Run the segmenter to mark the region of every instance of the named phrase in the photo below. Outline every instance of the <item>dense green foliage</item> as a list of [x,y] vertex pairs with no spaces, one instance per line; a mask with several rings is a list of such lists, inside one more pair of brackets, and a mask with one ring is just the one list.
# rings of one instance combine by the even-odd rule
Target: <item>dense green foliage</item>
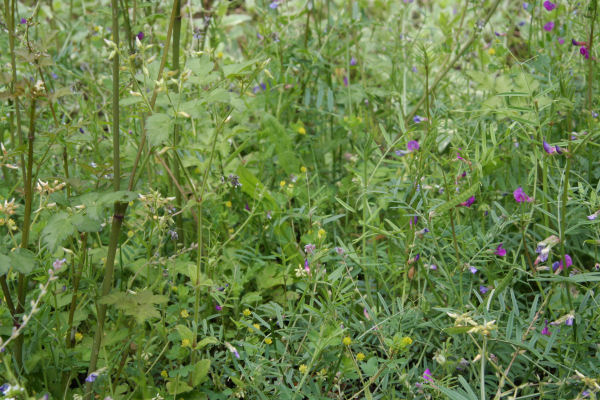
[[1,391],[4,398],[195,399],[456,399],[595,398],[600,391],[599,305],[600,183],[597,68],[597,1],[405,0],[217,0],[190,1],[92,0],[4,0],[0,36],[0,274]]

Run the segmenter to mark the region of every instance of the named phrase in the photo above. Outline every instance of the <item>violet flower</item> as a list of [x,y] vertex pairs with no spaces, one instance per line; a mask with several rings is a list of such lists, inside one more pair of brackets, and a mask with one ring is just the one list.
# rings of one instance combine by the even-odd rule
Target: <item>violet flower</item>
[[503,257],[504,256],[507,254],[506,249],[503,248],[503,243],[501,243],[496,249],[494,253],[495,255]]
[[525,202],[532,202],[533,200],[527,195],[525,193],[521,187],[518,187],[513,193],[514,198],[518,203]]
[[544,323],[545,324],[544,327],[541,332],[542,335],[551,336],[551,332],[549,330],[548,326],[548,322],[546,319]]
[[351,57],[350,64],[350,66],[355,66],[357,65],[357,61],[355,57],[353,57],[355,56]]
[[432,383],[433,383],[433,380],[430,369],[428,367],[424,372],[422,378],[423,376],[423,379]]
[[481,294],[485,294],[490,290],[487,286],[481,285],[479,286],[479,290]]
[[476,274],[478,271],[478,269],[477,268],[473,266],[469,266],[469,269],[472,274]]
[[427,121],[427,118],[419,116],[420,115],[416,115],[413,117],[413,121],[418,124],[419,123],[425,121]]
[[316,249],[316,246],[313,244],[310,243],[304,246],[304,251],[308,254],[313,254]]
[[460,203],[460,205],[469,208],[475,201],[475,197],[473,196],[471,196],[467,201]]
[[544,25],[543,28],[544,30],[548,32],[552,31],[555,25],[556,24],[552,21],[550,21]]
[[414,151],[419,150],[420,146],[418,142],[419,141],[412,140],[407,143],[407,149],[409,152],[413,152]]
[[587,47],[586,46],[582,46],[581,48],[580,46],[580,54],[584,56],[586,58],[584,59],[589,59],[589,51]]
[[557,5],[547,0],[543,3],[544,8],[548,11],[551,11],[555,9]]
[[144,39],[145,35],[141,30],[136,36],[137,36],[137,37],[140,41]]

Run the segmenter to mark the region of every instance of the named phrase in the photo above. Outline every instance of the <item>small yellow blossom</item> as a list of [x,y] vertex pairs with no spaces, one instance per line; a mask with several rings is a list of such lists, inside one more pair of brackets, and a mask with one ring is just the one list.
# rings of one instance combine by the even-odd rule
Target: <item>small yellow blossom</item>
[[130,230],[129,230],[127,234],[128,237],[130,238],[134,236],[134,232]]
[[297,132],[302,135],[305,135],[306,133],[305,127],[301,126],[297,128]]
[[412,344],[413,342],[413,340],[409,337],[407,336],[402,338],[400,344],[401,348],[406,348]]
[[363,361],[365,358],[366,357],[364,353],[360,352],[356,355],[356,359],[359,361]]
[[223,52],[218,52],[217,54],[217,58],[223,58],[223,54],[224,56]]
[[272,339],[268,337],[264,339],[264,342],[268,345],[272,344]]
[[253,324],[253,326],[256,330],[260,331],[261,329],[260,325],[258,323],[254,323],[256,324]]
[[285,180],[281,180],[283,181],[280,181],[280,186],[283,188],[286,184]]
[[232,206],[232,202],[230,201],[226,201],[225,203],[226,207],[231,208]]
[[186,309],[182,309],[184,310],[181,310],[180,315],[183,318],[188,318],[189,316],[189,314],[187,310]]
[[308,371],[308,367],[305,364],[301,364],[298,369],[300,373],[304,374]]
[[302,173],[306,173],[307,172],[307,168],[305,166],[301,166],[300,170]]
[[243,315],[247,317],[251,315],[251,311],[249,309],[245,309],[244,311],[243,309]]
[[347,336],[343,338],[342,342],[345,346],[349,346],[352,342],[351,338],[348,336]]
[[234,229],[233,228],[229,228],[228,231],[229,234],[233,234],[234,233]]
[[326,231],[322,228],[318,230],[318,237],[319,239],[323,238],[326,234]]
[[494,48],[490,48],[488,51],[489,56],[490,55],[494,55],[496,52]]
[[78,342],[82,340],[83,339],[83,335],[79,332],[76,332],[74,336],[75,340],[76,341]]
[[290,188],[290,189],[294,187],[294,185],[295,184],[292,183],[288,184],[288,188]]
[[182,347],[190,347],[191,345],[191,343],[189,339],[186,338],[182,340]]
[[162,370],[161,372],[161,376],[164,378],[167,378],[168,376],[168,374],[166,370]]

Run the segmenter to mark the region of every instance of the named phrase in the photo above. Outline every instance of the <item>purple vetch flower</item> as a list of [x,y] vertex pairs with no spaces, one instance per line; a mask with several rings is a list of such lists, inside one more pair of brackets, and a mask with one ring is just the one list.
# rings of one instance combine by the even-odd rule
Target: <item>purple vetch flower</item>
[[526,23],[526,21],[520,21],[519,23],[518,21],[518,26],[522,26],[521,27],[525,25]]
[[[563,268],[563,263],[561,259],[560,261],[553,262],[552,267],[553,271],[557,271],[557,270],[561,271]],[[569,254],[565,254],[566,268],[568,268],[573,264],[572,259]]]
[[555,25],[556,24],[552,21],[550,21],[544,25],[543,28],[544,30],[548,32],[552,31]]
[[62,258],[64,259],[56,259],[53,263],[53,267],[55,271],[57,271],[61,269],[64,263],[65,265],[66,261],[66,258]]
[[172,240],[177,240],[178,238],[178,233],[174,230],[169,230],[168,233],[171,237]]
[[345,252],[343,248],[339,247],[335,247],[334,249],[338,255],[343,256]]
[[592,113],[591,113],[593,118],[598,118],[599,115],[598,112],[592,111]]
[[239,353],[235,347],[228,342],[224,342],[225,345],[230,352],[238,359],[240,358],[240,357]]
[[136,36],[140,41],[144,39],[145,35],[141,30]]
[[503,243],[501,243],[496,249],[494,253],[495,255],[503,257],[504,256],[507,254],[506,249],[503,248]]
[[272,213],[270,209],[268,212],[267,210],[266,217],[269,220],[273,219],[272,218]]
[[349,81],[347,76],[344,76],[343,78],[343,82],[346,87],[349,85]]
[[585,390],[581,393],[582,397],[588,397],[590,395],[590,391],[586,390]]
[[469,269],[472,274],[476,274],[478,271],[478,269],[477,268],[473,266],[469,266]]
[[371,319],[367,309],[365,306],[363,309],[363,314],[367,320],[370,320]]
[[591,221],[596,219],[597,218],[599,213],[600,213],[600,210],[592,214],[587,216],[587,219]]
[[424,372],[422,378],[423,376],[423,379],[431,383],[433,383],[433,380],[430,369],[428,367]]
[[589,51],[587,47],[586,46],[582,46],[581,48],[580,46],[580,54],[584,56],[586,58],[584,59],[589,59]]
[[530,5],[526,2],[522,2],[524,3],[522,5],[524,10],[527,10],[529,6]]
[[251,211],[251,209],[246,201],[245,206],[245,210],[249,212]]
[[551,332],[549,330],[548,326],[548,322],[549,321],[545,320],[544,325],[544,327],[541,332],[542,335],[551,336]]
[[27,19],[25,18],[21,18],[20,20],[20,24],[25,24],[27,23]]
[[565,39],[561,37],[560,37],[556,40],[558,40],[559,44],[563,45],[565,43]]
[[419,141],[412,140],[407,143],[407,149],[409,152],[413,152],[414,151],[419,150],[420,146],[418,142]]
[[587,42],[583,41],[577,41],[574,39],[573,38],[571,42],[573,46],[586,46],[587,44]]
[[310,274],[310,269],[309,262],[307,258],[305,258],[304,266],[304,270],[308,273]]
[[271,2],[269,6],[272,9],[276,9],[279,5],[279,0],[274,0],[276,1]]
[[357,64],[357,59],[353,56],[352,55],[350,62],[350,66],[356,66]]
[[418,115],[416,115],[413,117],[413,121],[418,124],[419,123],[424,122],[422,121],[427,121],[427,119],[426,117],[422,117]]
[[574,317],[573,315],[569,315],[565,320],[565,325],[568,326],[572,326],[574,322]]
[[215,304],[215,310],[218,311],[222,311],[222,306],[218,305],[220,304]]
[[265,83],[263,82],[262,81],[259,85],[262,90],[265,91],[266,91],[267,88]]
[[460,205],[465,207],[470,208],[473,203],[474,205],[475,199],[474,195],[473,197],[472,195],[467,201],[460,203]]
[[417,73],[417,71],[418,71],[416,66],[413,66],[411,69],[411,70],[413,73]]
[[418,220],[418,216],[415,216],[409,219],[409,226],[413,227],[414,226],[417,224]]
[[437,265],[433,264],[432,263],[429,267],[430,270],[436,270],[438,269]]
[[514,198],[518,203],[525,202],[531,202],[534,200],[531,198],[527,195],[525,193],[521,187],[518,187],[513,193]]
[[479,290],[481,294],[485,294],[490,290],[487,286],[481,285],[479,286]]
[[310,243],[304,246],[304,251],[308,254],[313,254],[316,249],[316,246],[313,244]]
[[548,11],[551,11],[555,9],[557,5],[547,0],[543,3],[544,8]]
[[86,377],[85,381],[91,383],[95,381],[98,377],[98,374],[94,372],[92,373]]
[[552,146],[547,143],[544,138],[543,143],[543,147],[545,152],[549,154],[558,153],[560,149],[559,148],[558,146]]

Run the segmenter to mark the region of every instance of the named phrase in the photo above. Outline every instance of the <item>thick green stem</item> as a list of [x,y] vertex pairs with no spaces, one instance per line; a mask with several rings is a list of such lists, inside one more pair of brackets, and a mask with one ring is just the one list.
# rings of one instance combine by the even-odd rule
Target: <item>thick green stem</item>
[[[100,294],[102,297],[107,295],[112,289],[116,251],[119,243],[119,238],[125,213],[128,203],[115,202],[108,250],[104,269],[105,273]],[[113,77],[112,98],[113,167],[113,187],[115,191],[120,190],[120,157],[119,134],[119,54],[120,52],[116,51],[113,60],[112,79]],[[107,304],[97,304],[97,323],[87,376],[96,370],[99,352],[103,335],[103,331],[107,308]],[[118,0],[111,0],[112,12],[112,23],[113,41],[119,46],[119,24],[118,17],[119,15]],[[92,382],[86,381],[85,392],[85,396],[86,400],[92,399]]]

